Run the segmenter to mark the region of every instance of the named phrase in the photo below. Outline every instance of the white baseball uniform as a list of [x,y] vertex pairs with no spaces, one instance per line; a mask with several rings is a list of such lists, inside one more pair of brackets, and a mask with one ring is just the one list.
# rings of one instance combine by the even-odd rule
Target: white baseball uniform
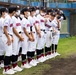
[[[13,27],[13,23],[12,18],[8,15],[5,17],[4,24],[2,25],[7,26],[7,30],[11,40],[12,40],[13,33],[12,29]],[[7,38],[5,34],[3,34],[2,39],[4,43],[4,47],[6,48],[5,55],[6,56],[11,56],[12,54],[12,42],[11,45],[8,46],[6,43],[7,43]]]
[[35,26],[35,21],[33,17],[29,16],[28,19],[29,23],[30,21],[30,26],[32,26],[32,30],[34,37],[35,41],[31,42],[30,40],[29,42],[29,51],[35,51],[36,49],[36,32],[35,28],[34,24]]
[[[20,43],[21,43],[19,39],[15,34],[16,33],[13,33],[14,41],[13,42],[13,46],[12,44],[13,48],[13,53],[11,54],[15,55],[18,55],[19,53]],[[14,16],[12,17],[13,21],[13,26],[17,31],[19,34],[20,36],[22,31],[21,25],[21,21],[19,17],[17,18]]]
[[47,17],[47,21],[45,25],[46,29],[46,47],[50,47],[52,43],[52,27],[51,23],[52,21],[48,18]]
[[[24,37],[24,41],[22,43],[22,54],[27,54],[27,52],[29,48],[28,44],[29,46],[29,40],[25,33],[24,32],[23,30],[22,32],[22,36]],[[23,18],[21,23],[22,27],[22,31],[24,27],[26,29],[29,34],[30,32],[30,24],[28,20],[29,19]]]
[[56,33],[53,37],[52,44],[56,44],[57,45],[59,40],[60,34],[60,32],[57,27],[58,25],[57,19],[56,18],[51,22],[53,23],[51,23],[54,28],[56,32]]
[[1,17],[0,20],[0,56],[4,55],[4,52],[6,48],[4,47],[4,43],[2,39],[3,33],[3,28],[4,18]]
[[38,38],[37,49],[39,49],[39,50],[44,48],[46,36],[45,33],[45,18],[43,17],[39,14],[40,15],[37,15],[38,20],[39,18],[39,23],[41,31],[41,38]]

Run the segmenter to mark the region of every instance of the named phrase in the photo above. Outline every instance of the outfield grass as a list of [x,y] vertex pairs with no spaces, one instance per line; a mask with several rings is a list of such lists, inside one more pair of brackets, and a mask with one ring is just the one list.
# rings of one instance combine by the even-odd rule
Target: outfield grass
[[[58,47],[58,52],[62,55],[57,57],[58,58],[65,58],[71,54],[75,53],[76,51],[76,37],[69,37],[71,38],[66,38],[60,39]],[[31,69],[24,69],[23,71],[16,74],[14,75],[42,75],[42,74],[44,70],[48,70],[50,68],[49,64],[42,63],[38,64],[36,67],[32,67]],[[0,71],[0,75],[2,75],[2,68]],[[53,59],[54,60],[57,58]],[[51,58],[50,60],[52,60]],[[48,61],[49,61],[49,60],[48,59]],[[19,64],[20,64],[20,63],[19,62]]]

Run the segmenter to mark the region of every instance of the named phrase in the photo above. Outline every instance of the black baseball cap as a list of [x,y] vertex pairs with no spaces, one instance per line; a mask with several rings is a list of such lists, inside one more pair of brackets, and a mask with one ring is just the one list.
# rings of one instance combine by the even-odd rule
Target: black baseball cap
[[17,7],[9,7],[8,9],[9,13],[12,13],[13,11],[17,11]]
[[22,9],[21,12],[23,15],[25,11],[26,12],[30,10],[26,7]]

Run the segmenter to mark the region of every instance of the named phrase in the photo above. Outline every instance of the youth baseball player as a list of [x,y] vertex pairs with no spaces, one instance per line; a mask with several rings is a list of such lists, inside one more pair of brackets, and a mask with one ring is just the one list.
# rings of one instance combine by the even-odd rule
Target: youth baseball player
[[22,43],[22,63],[21,67],[24,68],[31,68],[32,66],[28,64],[27,60],[26,59],[27,53],[29,49],[29,41],[32,41],[32,36],[29,34],[31,34],[30,31],[30,22],[28,20],[28,15],[29,17],[28,12],[29,11],[27,7],[23,9],[22,12],[24,16],[24,18],[23,18],[21,23],[22,27],[22,36],[24,37],[24,41]]
[[37,51],[36,49],[37,53],[37,58],[38,62],[43,62],[47,59],[44,57],[44,49],[46,36],[44,35],[46,34],[45,29],[45,18],[44,18],[46,10],[44,9],[46,8],[41,7],[40,12],[39,16],[38,14],[37,17],[39,19],[39,23],[41,32],[41,39],[39,36],[37,44]]
[[12,53],[12,60],[13,70],[21,72],[22,70],[18,65],[18,61],[17,63],[19,51],[21,41],[24,41],[24,37],[23,39],[21,32],[22,34],[21,21],[19,17],[20,13],[20,9],[19,11],[17,8],[16,13],[12,18],[13,22],[13,37],[14,39],[12,47],[13,52]]
[[36,33],[35,26],[35,22],[34,18],[33,18],[35,14],[35,10],[37,10],[33,7],[31,8],[30,9],[30,16],[28,18],[29,23],[30,21],[30,26],[31,34],[33,39],[32,43],[30,40],[29,43],[29,48],[27,54],[28,61],[31,66],[36,66],[37,64],[34,58],[36,47]]
[[16,8],[14,7],[9,7],[8,12],[9,10],[9,15],[5,17],[4,23],[3,26],[4,28],[3,29],[4,35],[3,33],[2,39],[4,43],[4,47],[6,48],[5,52],[4,63],[4,67],[3,74],[11,74],[9,75],[14,74],[15,74],[15,71],[13,69],[12,70],[10,66],[12,59],[11,60],[12,53],[12,49],[13,35],[13,29],[12,31],[13,25],[12,16],[15,14],[16,10]]
[[4,60],[4,56],[5,48],[4,46],[3,48],[4,44],[2,40],[3,30],[3,25],[6,14],[7,10],[6,12],[6,8],[1,8],[0,11],[1,16],[0,21],[0,68],[3,67],[4,67],[4,62],[3,64]]

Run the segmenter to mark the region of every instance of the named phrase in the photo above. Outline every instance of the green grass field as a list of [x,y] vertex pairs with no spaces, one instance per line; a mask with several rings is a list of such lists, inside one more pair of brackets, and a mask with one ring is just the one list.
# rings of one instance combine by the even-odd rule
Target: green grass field
[[[62,55],[57,57],[58,58],[65,58],[72,54],[76,52],[76,37],[68,37],[70,38],[66,38],[60,39],[58,47],[58,52]],[[14,74],[17,75],[42,75],[43,71],[48,70],[50,68],[49,64],[41,63],[39,64],[35,67],[33,67],[30,69],[25,69],[21,72]],[[0,75],[2,75],[2,68],[0,71]],[[55,60],[57,58],[52,59]],[[51,58],[50,60],[52,60]],[[48,59],[48,61],[49,61],[49,60]],[[19,62],[19,64],[20,64],[20,63]]]

